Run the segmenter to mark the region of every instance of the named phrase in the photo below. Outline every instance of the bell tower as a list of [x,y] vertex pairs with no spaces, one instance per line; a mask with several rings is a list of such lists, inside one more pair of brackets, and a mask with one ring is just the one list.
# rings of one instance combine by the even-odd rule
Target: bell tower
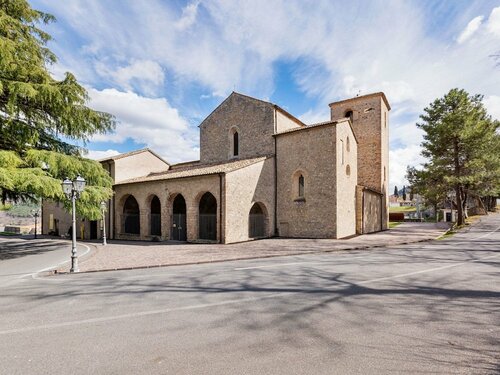
[[389,116],[390,106],[384,93],[380,92],[356,97],[332,103],[329,105],[331,110],[331,120],[334,120],[346,117],[350,119],[356,139],[358,143],[358,185],[374,190],[382,194],[382,201],[385,202],[385,209],[382,209],[382,229],[387,229],[388,225],[388,198],[389,128]]

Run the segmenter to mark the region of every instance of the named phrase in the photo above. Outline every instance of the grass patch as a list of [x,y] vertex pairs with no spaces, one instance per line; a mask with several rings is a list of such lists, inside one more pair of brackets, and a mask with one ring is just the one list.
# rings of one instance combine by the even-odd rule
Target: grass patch
[[416,207],[412,206],[400,206],[398,207],[391,207],[389,208],[389,212],[416,212]]
[[456,231],[452,229],[451,229],[436,239],[439,240],[443,240],[447,239],[451,237],[455,234],[456,234]]
[[0,232],[0,236],[17,236],[20,234],[18,233],[4,232]]
[[403,222],[389,222],[389,229],[395,228],[396,227],[402,223]]

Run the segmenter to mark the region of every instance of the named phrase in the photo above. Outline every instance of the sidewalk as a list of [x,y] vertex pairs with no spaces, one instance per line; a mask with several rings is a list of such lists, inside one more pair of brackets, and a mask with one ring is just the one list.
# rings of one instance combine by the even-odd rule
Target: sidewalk
[[[88,258],[80,262],[80,271],[84,272],[180,265],[215,262],[244,259],[272,257],[344,250],[365,249],[377,247],[398,245],[430,240],[442,235],[449,227],[444,223],[404,223],[388,231],[359,236],[344,240],[324,239],[296,239],[274,238],[227,245],[215,244],[190,244],[174,242],[166,242],[160,243],[136,241],[112,241],[105,247],[96,242],[86,242],[85,244],[93,248],[92,255]],[[61,267],[57,272],[67,272],[69,267]]]

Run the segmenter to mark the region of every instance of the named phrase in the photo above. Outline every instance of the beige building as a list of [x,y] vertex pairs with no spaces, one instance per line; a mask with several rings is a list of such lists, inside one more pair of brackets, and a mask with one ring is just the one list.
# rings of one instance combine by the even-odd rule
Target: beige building
[[[322,123],[306,125],[277,105],[233,92],[200,125],[200,160],[171,165],[147,148],[100,161],[114,179],[114,197],[108,204],[107,233],[109,238],[137,240],[168,240],[231,243],[274,236],[310,238],[339,238],[388,229],[388,113],[390,108],[384,93],[365,95],[330,104],[331,120]],[[46,202],[43,211],[43,233],[48,233],[57,226],[59,233],[65,233],[70,226],[69,215],[59,210],[56,203]],[[95,222],[79,223],[85,238],[99,238],[101,233],[100,223]]]

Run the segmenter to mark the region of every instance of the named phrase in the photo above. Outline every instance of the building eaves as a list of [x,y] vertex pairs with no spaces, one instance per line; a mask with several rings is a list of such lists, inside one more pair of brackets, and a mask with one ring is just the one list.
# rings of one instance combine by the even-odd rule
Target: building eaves
[[277,136],[291,133],[309,130],[326,126],[333,126],[337,124],[339,122],[336,120],[334,121],[328,121],[314,124],[305,126],[303,127],[290,129],[280,132],[273,134],[273,136]]
[[128,152],[109,157],[96,160],[99,162],[103,162],[112,161],[128,157],[142,153],[147,152],[151,153],[153,155],[159,159],[163,162],[168,165],[170,165],[169,163],[152,150],[148,148],[143,148],[145,149],[141,149]]
[[177,179],[189,177],[193,177],[210,175],[231,172],[248,166],[264,160],[271,156],[262,156],[246,159],[237,160],[221,163],[196,166],[180,170],[173,170],[165,172],[152,173],[145,176],[122,181],[114,185],[121,185],[145,182]]
[[386,96],[383,92],[375,92],[377,93],[373,93],[359,96],[338,101],[330,103],[329,105],[330,107],[335,104],[344,103],[356,100],[358,100],[361,98],[369,98],[379,96],[381,96],[386,105],[389,110],[391,110],[391,108]]

